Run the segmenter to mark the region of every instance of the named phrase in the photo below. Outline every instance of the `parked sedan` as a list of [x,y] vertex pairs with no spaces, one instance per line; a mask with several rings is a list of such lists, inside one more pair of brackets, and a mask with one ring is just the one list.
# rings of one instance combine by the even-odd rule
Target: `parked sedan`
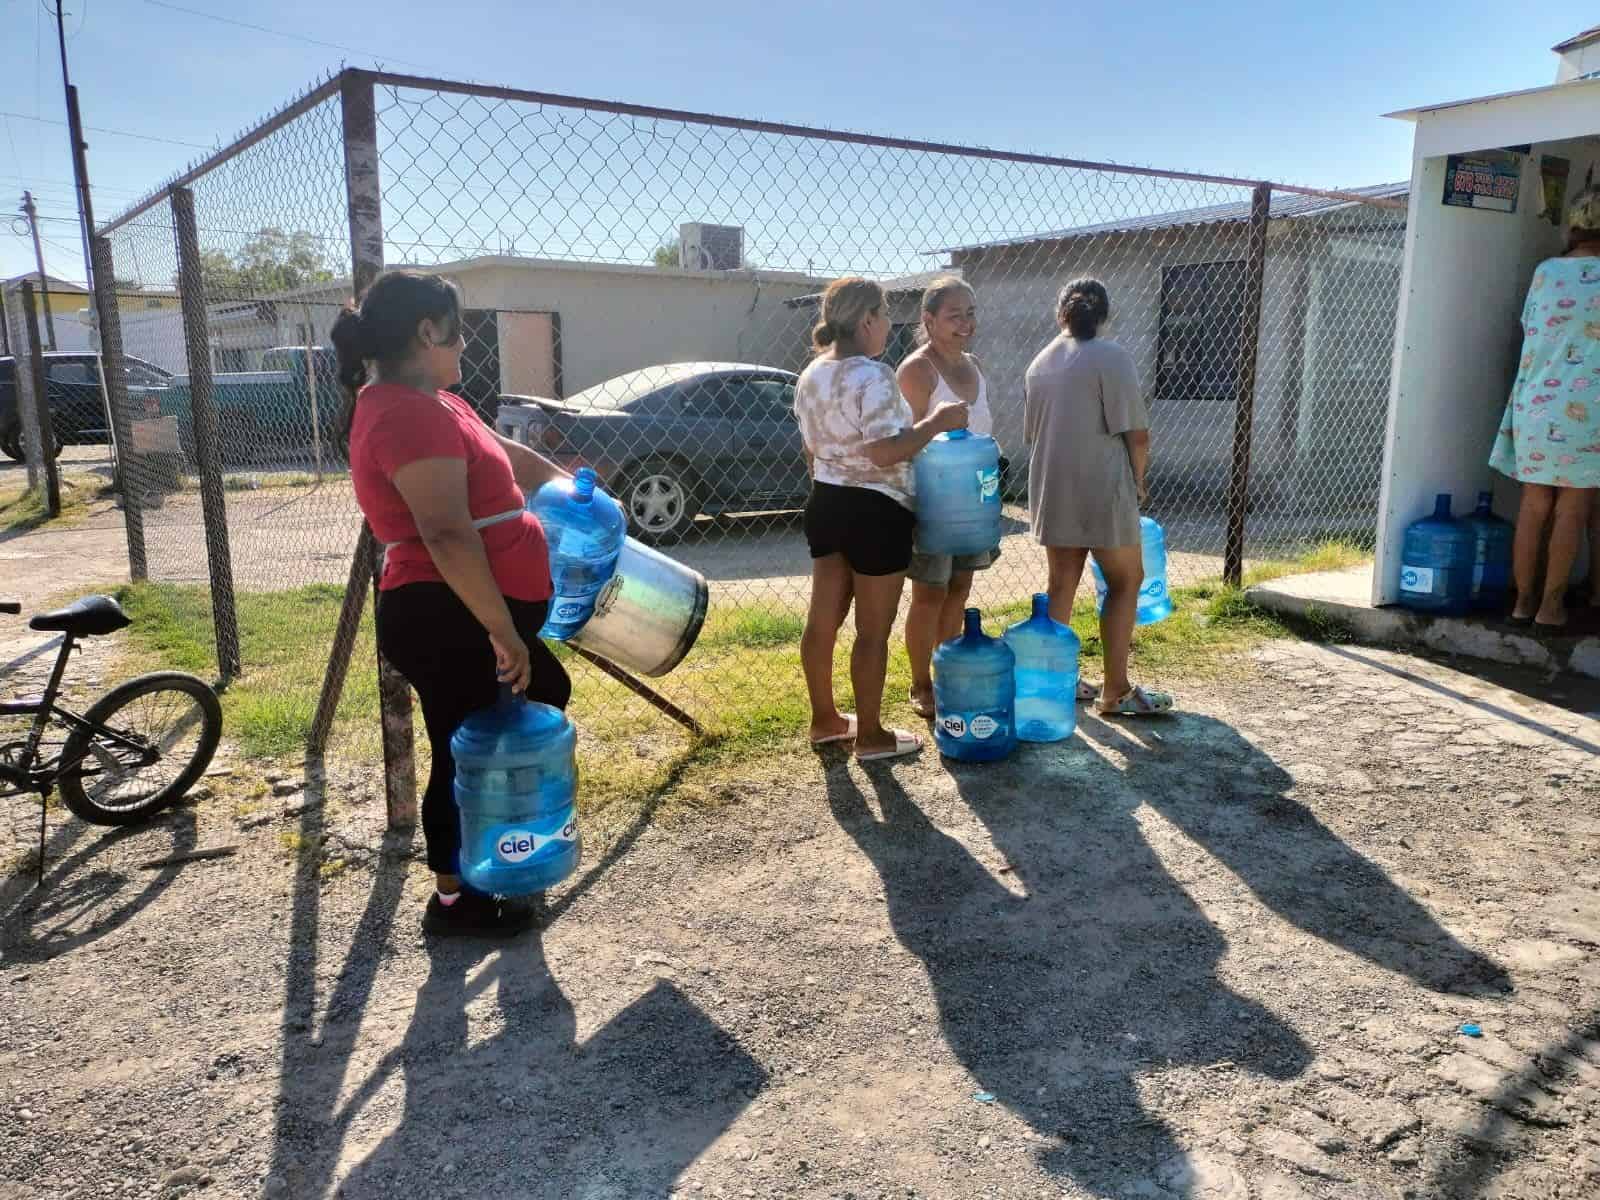
[[[90,352],[45,352],[43,356],[55,454],[59,455],[62,445],[106,443],[110,441],[102,389],[98,354]],[[23,461],[22,426],[17,406],[16,365],[14,357],[0,357],[0,450],[15,461]],[[130,407],[135,414],[151,415],[159,393],[170,385],[171,376],[159,367],[128,356],[125,360]]]
[[561,401],[532,397],[502,396],[498,425],[503,433],[526,440],[568,468],[591,465],[628,513],[632,535],[660,545],[681,539],[697,515],[779,511],[802,506],[809,488],[809,474],[793,406],[796,375],[776,368],[740,363],[694,362],[662,365],[629,372]]

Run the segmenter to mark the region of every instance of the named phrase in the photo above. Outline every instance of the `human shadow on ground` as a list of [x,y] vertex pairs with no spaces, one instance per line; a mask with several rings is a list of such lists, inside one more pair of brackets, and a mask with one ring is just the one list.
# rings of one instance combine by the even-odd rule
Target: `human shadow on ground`
[[1382,869],[1325,827],[1305,804],[1286,794],[1295,784],[1289,774],[1226,723],[1197,713],[1155,725],[1111,724],[1090,716],[1084,723],[1085,736],[1127,755],[1127,786],[1230,870],[1275,914],[1310,935],[1436,992],[1480,996],[1502,995],[1512,990],[1508,972],[1486,956],[1463,945]]
[[[616,1198],[666,1195],[683,1172],[727,1129],[765,1083],[765,1071],[672,983],[660,980],[580,1043],[573,1008],[544,960],[541,934],[532,932],[502,946],[473,940],[430,942],[429,965],[404,1042],[378,1065],[370,1081],[346,1106],[353,1111],[396,1069],[404,1076],[404,1109],[398,1123],[343,1181],[338,1194],[351,1200],[389,1200],[399,1192],[459,1187],[471,1195]],[[476,1003],[493,989],[496,1013]]]
[[[1026,747],[1008,762],[982,767],[947,764],[962,798],[1003,860],[992,869],[950,831],[938,827],[886,769],[869,771],[877,812],[844,765],[829,771],[829,798],[835,817],[878,869],[892,926],[902,944],[925,963],[947,1043],[976,1083],[1054,1144],[1040,1152],[1041,1167],[1103,1197],[1150,1180],[1176,1195],[1190,1194],[1186,1161],[1172,1129],[1140,1100],[1140,1079],[1173,1066],[1226,1066],[1281,1081],[1305,1072],[1313,1054],[1295,1027],[1217,977],[1227,940],[1163,863],[1147,839],[1145,806],[1171,820],[1242,875],[1260,898],[1298,925],[1391,968],[1434,982],[1504,974],[1454,941],[1393,883],[1282,794],[1291,781],[1276,765],[1219,721],[1187,716],[1160,726],[1165,745],[1189,755],[1171,771],[1142,741],[1127,738],[1125,768],[1081,741],[1061,747]],[[1351,928],[1345,919],[1356,900],[1369,919]],[[1332,902],[1317,897],[1323,881],[1336,888]],[[1225,786],[1232,777],[1249,780],[1248,792]]]

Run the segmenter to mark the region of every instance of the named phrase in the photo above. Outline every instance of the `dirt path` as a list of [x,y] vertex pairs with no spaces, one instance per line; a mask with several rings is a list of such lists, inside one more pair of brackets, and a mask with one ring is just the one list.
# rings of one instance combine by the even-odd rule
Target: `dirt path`
[[[1593,1197],[1600,1183],[1600,698],[1509,675],[1507,688],[1385,652],[1278,643],[1260,653],[1258,679],[1188,696],[1193,712],[1168,724],[1112,728],[1090,719],[1067,746],[1029,748],[1005,765],[979,770],[923,761],[865,773],[842,757],[755,762],[720,790],[723,810],[644,830],[552,897],[547,930],[506,947],[423,943],[415,926],[428,881],[404,841],[378,842],[381,807],[292,793],[275,821],[203,804],[131,835],[58,826],[45,891],[0,891],[0,1198],[141,1196],[548,1197],[1141,1197],[1146,1198]],[[143,870],[137,864],[187,846],[239,843],[236,858]],[[292,862],[284,846],[295,839],[322,849]]]

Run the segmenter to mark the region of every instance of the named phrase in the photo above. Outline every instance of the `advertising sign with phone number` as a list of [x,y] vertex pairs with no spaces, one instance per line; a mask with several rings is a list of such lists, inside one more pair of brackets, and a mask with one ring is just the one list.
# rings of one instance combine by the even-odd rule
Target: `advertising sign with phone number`
[[1520,158],[1511,154],[1501,157],[1452,155],[1447,158],[1443,204],[1506,213],[1516,212],[1522,168]]

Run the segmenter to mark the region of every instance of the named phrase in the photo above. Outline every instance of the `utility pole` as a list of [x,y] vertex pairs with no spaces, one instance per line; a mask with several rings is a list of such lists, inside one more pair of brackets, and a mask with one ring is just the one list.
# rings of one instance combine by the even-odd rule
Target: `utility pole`
[[85,277],[90,294],[94,292],[93,266],[90,242],[94,228],[85,152],[87,148],[83,138],[77,90],[70,82],[64,32],[64,17],[62,0],[56,0],[56,16],[62,75],[66,104],[76,190],[79,210]]
[[24,191],[21,209],[29,224],[35,254],[39,280],[41,301],[44,311],[46,322],[48,350],[53,351],[57,349],[48,284],[37,222],[36,208],[30,191]]

